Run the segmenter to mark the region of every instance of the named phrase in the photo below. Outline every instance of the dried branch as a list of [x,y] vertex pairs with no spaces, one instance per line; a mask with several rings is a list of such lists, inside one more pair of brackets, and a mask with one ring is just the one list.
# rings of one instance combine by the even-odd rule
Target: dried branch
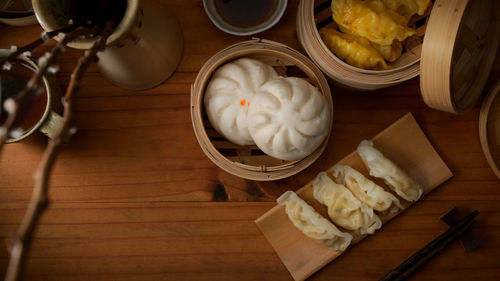
[[8,139],[10,132],[20,117],[19,114],[19,110],[25,103],[28,98],[39,90],[41,86],[40,85],[44,76],[47,72],[50,66],[53,65],[59,55],[64,52],[66,44],[73,41],[79,37],[97,34],[101,29],[97,27],[88,28],[86,27],[79,27],[63,37],[50,52],[44,55],[39,62],[39,68],[27,83],[25,88],[13,97],[6,99],[2,104],[9,114],[8,118],[0,128],[0,154],[5,141]]
[[56,36],[60,33],[67,33],[71,32],[76,29],[77,25],[69,25],[60,29],[48,32],[42,32],[41,37],[30,43],[26,45],[17,48],[6,57],[0,60],[0,68],[5,62],[9,62],[15,59],[20,55],[26,52],[30,52],[37,47],[46,42],[50,39]]
[[48,192],[50,173],[54,165],[57,156],[66,139],[76,132],[72,127],[74,110],[74,102],[76,94],[80,87],[84,72],[90,64],[97,60],[97,53],[105,48],[105,43],[111,32],[114,25],[114,21],[109,21],[103,31],[97,38],[97,40],[89,50],[85,51],[84,56],[80,58],[71,76],[71,80],[62,102],[64,106],[63,123],[61,127],[54,138],[50,140],[34,177],[35,179],[35,184],[32,197],[24,217],[13,240],[11,250],[11,255],[6,276],[5,281],[15,281],[19,280],[26,257],[29,249],[32,236],[38,221],[49,203]]

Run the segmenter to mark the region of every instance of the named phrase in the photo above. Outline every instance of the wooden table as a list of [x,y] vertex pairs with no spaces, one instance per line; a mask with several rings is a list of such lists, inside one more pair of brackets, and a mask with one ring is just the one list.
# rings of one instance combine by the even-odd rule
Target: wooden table
[[[349,92],[334,86],[334,128],[328,148],[316,163],[296,176],[280,181],[263,183],[243,180],[222,171],[205,157],[196,140],[192,129],[189,110],[190,86],[204,62],[219,50],[231,44],[251,38],[232,36],[219,31],[204,13],[201,1],[163,0],[175,13],[183,27],[185,48],[183,59],[175,74],[164,85],[145,91],[126,91],[113,86],[100,75],[95,67],[89,70],[78,98],[77,123],[79,131],[59,157],[52,177],[50,195],[53,201],[42,220],[35,237],[27,268],[27,280],[292,280],[276,254],[254,224],[254,220],[274,206],[274,199],[285,190],[297,189],[353,150],[361,139],[371,137],[408,112],[412,112],[428,137],[454,173],[454,177],[376,233],[313,276],[309,280],[377,280],[446,229],[438,217],[454,205],[467,210],[478,209],[480,213],[472,231],[485,242],[480,249],[467,254],[456,241],[416,273],[412,280],[500,280],[500,182],[489,168],[481,150],[478,134],[479,104],[469,113],[459,116],[428,109],[420,98],[418,77],[395,87],[373,92]],[[7,146],[0,161],[0,237],[4,240],[13,234],[23,214],[32,190],[32,175],[47,140],[38,134],[25,141]],[[277,41],[298,49],[295,30],[297,0],[292,0],[281,22],[272,29],[256,36]],[[27,43],[40,35],[40,26],[10,27],[0,24],[0,48]],[[62,86],[68,85],[69,74],[80,52],[69,49],[60,60],[61,72],[57,75]],[[5,272],[9,254],[3,245],[0,249],[0,275]],[[490,80],[499,80],[500,66],[498,57]]]

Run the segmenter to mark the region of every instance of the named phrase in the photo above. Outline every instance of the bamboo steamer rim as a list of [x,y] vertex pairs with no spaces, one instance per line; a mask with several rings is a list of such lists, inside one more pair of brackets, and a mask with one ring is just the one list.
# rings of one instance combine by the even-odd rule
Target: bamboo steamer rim
[[[341,59],[336,56],[330,51],[330,55],[336,62],[344,67],[357,73],[363,73],[376,76],[383,75],[388,75],[395,72],[398,72],[404,69],[408,68],[414,64],[420,62],[420,56],[412,52],[412,55],[415,56],[415,59],[409,63],[391,69],[381,70],[372,70],[360,68],[351,65],[345,62]],[[314,15],[314,7],[315,1],[304,1],[312,4],[308,6],[305,6],[304,13],[306,15],[310,15],[309,11],[312,11]],[[315,35],[320,37],[319,32],[317,28],[313,28]],[[321,46],[322,44],[324,48],[329,49],[326,45],[323,40],[320,40]],[[313,21],[314,17],[313,15]]]
[[298,8],[296,25],[298,39],[302,46],[309,56],[327,76],[336,82],[355,89],[368,90],[373,90],[395,85],[415,77],[419,75],[419,59],[417,58],[411,63],[394,69],[378,71],[372,70],[365,70],[351,66],[341,60],[332,53],[326,46],[320,36],[315,24],[314,9],[315,1],[309,1],[301,0]]
[[[497,118],[499,120],[497,124],[500,124],[500,94],[499,96],[500,88],[500,81],[498,81],[492,88],[485,99],[481,108],[479,120],[479,133],[480,141],[483,151],[488,163],[498,178],[500,178],[500,165],[496,163],[500,163],[500,151],[491,151],[491,145],[489,139],[492,138],[494,139],[500,137],[500,132],[490,132],[488,129],[489,118],[492,118],[491,114],[492,106],[499,108],[497,112],[496,111],[497,116],[492,116]],[[500,142],[496,145],[500,148]],[[496,155],[496,159],[495,160],[494,155]],[[493,134],[492,136],[489,134]]]
[[[259,181],[268,181],[280,179],[291,176],[301,171],[311,165],[314,161],[318,159],[326,147],[333,127],[333,103],[329,85],[326,79],[316,65],[303,55],[297,51],[283,44],[269,40],[257,39],[253,39],[232,45],[220,51],[209,59],[202,67],[199,72],[194,83],[191,87],[191,117],[194,130],[197,139],[203,151],[209,159],[222,169],[234,175],[247,179]],[[328,129],[328,134],[322,144],[311,154],[302,159],[275,166],[260,166],[249,165],[230,160],[220,153],[208,137],[203,122],[202,114],[204,105],[203,101],[204,91],[214,72],[222,65],[230,61],[238,58],[253,55],[262,55],[285,59],[292,62],[304,72],[309,77],[314,79],[314,84],[326,99],[330,110],[330,123]]]
[[[473,107],[483,90],[489,76],[500,41],[500,16],[498,12],[500,6],[496,0],[458,0],[454,1],[436,0],[429,20],[421,55],[420,85],[422,96],[426,104],[432,108],[448,112],[460,114]],[[491,12],[491,20],[482,30],[480,24],[485,12]],[[467,62],[467,53],[472,54]],[[468,26],[476,20],[473,27]],[[462,85],[457,91],[457,85]]]

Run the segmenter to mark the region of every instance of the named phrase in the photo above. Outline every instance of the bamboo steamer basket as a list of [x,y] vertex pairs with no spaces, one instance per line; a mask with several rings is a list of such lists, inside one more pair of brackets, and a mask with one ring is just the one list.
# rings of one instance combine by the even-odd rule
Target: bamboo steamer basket
[[[191,117],[196,138],[207,157],[222,169],[237,176],[247,179],[261,181],[271,181],[291,176],[301,171],[310,165],[319,157],[326,147],[332,127],[333,113],[333,103],[329,85],[323,74],[315,64],[297,51],[285,45],[267,40],[256,39],[235,44],[223,49],[208,60],[200,70],[194,83],[191,87]],[[205,89],[213,74],[220,66],[242,57],[254,58],[273,66],[281,76],[292,76],[304,78],[318,88],[327,101],[331,117],[327,136],[321,145],[311,154],[303,159],[292,161],[279,160],[265,154],[256,146],[240,146],[227,141],[224,137],[217,133],[210,123],[205,113],[203,100]]]
[[443,0],[435,2],[428,25],[434,27],[427,29],[422,50],[420,84],[423,100],[432,108],[453,113],[462,113],[473,107],[483,90],[494,62],[500,40],[500,2],[493,0],[462,0],[450,1]]
[[[387,70],[366,70],[349,65],[340,59],[331,52],[324,43],[317,29],[317,24],[331,16],[331,8],[327,8],[315,13],[315,8],[332,0],[302,0],[299,4],[297,18],[297,37],[302,47],[309,56],[328,77],[335,83],[347,88],[359,90],[374,90],[395,85],[415,77],[419,75],[419,64],[422,45],[421,41],[417,42],[411,49],[405,51],[399,59],[390,64],[394,68]],[[426,27],[426,20],[429,14],[425,14],[419,21],[419,26],[417,29],[417,37],[423,37]]]
[[500,33],[499,16],[500,4],[493,0],[436,0],[426,14],[417,21],[417,36],[422,36],[422,43],[405,52],[400,59],[393,63],[394,68],[390,70],[378,71],[363,70],[349,65],[338,58],[329,50],[323,42],[315,25],[331,15],[330,9],[326,9],[321,12],[315,14],[314,8],[332,0],[302,0],[299,5],[297,20],[297,33],[299,41],[306,52],[325,74],[336,83],[352,89],[363,90],[373,90],[391,86],[420,75],[420,85],[423,99],[430,107],[440,110],[455,113],[461,113],[473,106],[483,89],[491,69],[498,46]]
[[500,178],[500,93],[500,80],[493,87],[484,101],[480,112],[479,125],[479,133],[481,145],[486,158],[490,166],[498,178]]

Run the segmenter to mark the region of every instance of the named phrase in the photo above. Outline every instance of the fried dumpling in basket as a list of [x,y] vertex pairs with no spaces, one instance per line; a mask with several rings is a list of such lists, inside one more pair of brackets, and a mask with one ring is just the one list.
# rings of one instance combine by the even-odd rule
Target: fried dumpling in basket
[[392,10],[387,8],[380,0],[368,0],[364,1],[358,0],[333,0],[331,8],[334,21],[338,24],[342,31],[364,37],[373,42],[385,46],[390,46],[394,40],[403,41],[408,37],[416,34],[416,30],[407,27],[407,19],[403,16]]
[[375,210],[380,212],[389,210],[392,206],[392,210],[397,210],[397,208],[401,208],[400,201],[392,194],[386,191],[380,186],[375,183],[356,170],[346,165],[336,165],[333,169],[333,175],[336,181],[337,182],[344,185],[361,201]]
[[408,22],[414,14],[423,15],[431,3],[431,0],[381,0],[386,7],[390,9],[395,11],[406,18],[407,22]]
[[350,34],[342,33],[330,27],[324,27],[319,32],[326,46],[338,57],[353,66],[364,69],[373,70],[385,70],[390,68],[385,61],[383,56],[373,47],[367,39]]
[[292,191],[287,191],[278,198],[277,202],[281,205],[285,206],[285,211],[293,224],[307,236],[328,247],[333,250],[338,250],[343,251],[348,247],[353,237],[348,233],[342,232],[333,224],[322,216],[303,200]]
[[380,219],[369,206],[363,203],[352,194],[352,192],[343,185],[335,183],[325,172],[321,172],[317,176],[313,184],[314,192],[314,198],[328,207],[328,216],[338,225],[346,229],[351,230],[359,234],[372,234],[382,226],[382,223]]
[[392,41],[394,42],[390,45],[380,45],[375,43],[371,43],[371,44],[378,52],[383,58],[389,62],[393,62],[400,58],[402,53],[403,47],[402,43],[398,41]]
[[358,145],[357,152],[367,167],[371,176],[383,179],[386,184],[402,198],[408,201],[417,201],[423,193],[423,186],[417,182],[393,162],[382,154],[379,150],[375,148],[373,142],[364,140]]

